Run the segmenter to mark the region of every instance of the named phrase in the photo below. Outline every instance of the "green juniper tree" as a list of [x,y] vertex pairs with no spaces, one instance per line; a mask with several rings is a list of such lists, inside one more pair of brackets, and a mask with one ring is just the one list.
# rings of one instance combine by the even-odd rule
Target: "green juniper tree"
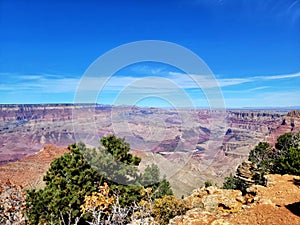
[[77,145],[73,144],[68,147],[70,151],[69,153],[65,153],[62,157],[55,159],[52,163],[44,178],[46,185],[44,189],[40,190],[29,190],[27,193],[27,215],[29,220],[28,224],[63,224],[63,222],[70,223],[74,223],[76,218],[80,213],[80,206],[84,200],[84,196],[92,193],[100,183],[100,176],[96,171],[92,169],[88,162],[86,161],[80,151],[85,148],[84,144],[80,143]]
[[[300,150],[299,146],[300,142],[300,133],[286,133],[278,137],[277,142],[274,149],[270,144],[265,142],[260,142],[254,149],[250,151],[248,160],[255,164],[257,168],[254,172],[255,172],[252,179],[255,181],[255,184],[266,185],[265,174],[272,173],[300,175]],[[225,181],[222,188],[231,189],[236,189],[243,190],[245,186],[242,180],[237,177],[231,175],[225,178]]]
[[140,194],[143,187],[141,184],[141,177],[149,181],[148,186],[155,190],[161,188],[165,194],[172,193],[169,184],[166,180],[160,181],[158,167],[152,166],[146,169],[147,174],[140,174],[137,167],[140,163],[141,159],[129,153],[130,147],[122,138],[117,138],[113,135],[101,139],[102,146],[97,150],[87,148],[83,143],[73,144],[68,147],[69,151],[61,157],[54,160],[51,165],[44,178],[46,184],[44,189],[38,190],[29,190],[27,193],[26,212],[28,219],[28,224],[74,224],[79,217],[78,224],[87,224],[85,221],[90,219],[92,215],[80,213],[80,207],[84,201],[85,196],[90,196],[93,192],[97,191],[97,187],[106,183],[109,185],[110,189],[115,195],[119,196],[119,203],[122,207],[131,205],[140,201],[144,197]]

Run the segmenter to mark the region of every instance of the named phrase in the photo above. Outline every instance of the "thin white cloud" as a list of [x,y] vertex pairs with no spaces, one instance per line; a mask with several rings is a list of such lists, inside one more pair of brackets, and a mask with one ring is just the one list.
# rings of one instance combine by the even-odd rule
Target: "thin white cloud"
[[259,86],[261,87],[257,87],[248,89],[232,90],[224,90],[223,93],[244,93],[255,92],[259,90],[262,90],[270,88],[270,86]]
[[[174,81],[178,81],[178,83],[183,83],[187,88],[191,88],[196,86],[191,84],[194,82],[190,80],[185,82],[181,82],[180,78],[186,80],[186,77],[190,77],[189,76],[193,77],[197,76],[199,80],[200,80],[208,87],[215,87],[215,85],[218,85],[218,87],[223,87],[237,85],[254,82],[261,81],[271,80],[288,79],[296,78],[300,77],[300,72],[289,74],[270,75],[254,76],[244,76],[244,78],[215,78],[211,75],[190,75],[170,72],[170,76],[171,75],[174,77],[176,75],[178,76],[174,78]],[[264,88],[268,87],[266,86],[262,87]],[[261,87],[258,89],[262,89],[263,88]],[[185,84],[189,84],[190,85],[185,85]]]
[[[83,82],[80,78],[74,77],[66,77],[58,75],[45,74],[37,75],[14,75],[10,77],[8,73],[4,75],[9,78],[0,84],[0,91],[14,93],[47,93],[55,93],[62,94],[67,93],[74,94],[79,91],[90,94],[90,92],[97,93],[101,92],[107,94],[125,93],[129,95],[139,95],[148,94],[164,96],[171,95],[175,96],[182,91],[191,94],[198,90],[203,92],[205,88],[211,89],[235,86],[236,89],[226,88],[223,93],[248,93],[246,92],[261,93],[257,91],[272,87],[268,83],[267,81],[285,79],[299,79],[300,73],[272,75],[252,76],[241,78],[215,78],[211,75],[198,75],[192,74],[188,75],[183,73],[162,71],[164,75],[151,77],[145,76],[141,77],[131,76],[112,76],[106,84],[107,77],[96,77],[84,78],[84,85],[78,89],[80,82]],[[278,92],[276,98],[270,94],[268,98],[275,106],[277,101],[283,104],[284,98],[288,98],[290,102],[295,102],[295,94],[291,95],[283,94],[280,97]],[[253,88],[240,88],[238,86],[247,83],[252,85]],[[226,100],[233,104],[235,98]],[[255,87],[257,81],[260,81],[261,86]],[[264,100],[257,98],[263,104]],[[237,99],[244,96],[237,96]],[[196,79],[200,85],[195,82]]]
[[[65,78],[64,76],[47,74],[45,75],[23,75],[13,74],[7,75],[8,79],[0,85],[0,91],[8,91],[12,92],[25,91],[30,91],[44,93],[64,93],[74,91],[76,89],[79,79],[75,78]],[[3,72],[1,75],[4,76]]]
[[[229,79],[225,78],[221,79],[217,79],[212,75],[208,75],[188,74],[170,72],[171,78],[175,82],[179,84],[185,88],[202,88],[200,87],[207,88],[211,88],[222,87],[241,84],[244,83],[249,82],[250,80],[246,78],[247,79],[241,78],[233,78]],[[196,84],[195,80],[196,81],[198,82]]]
[[39,75],[22,75],[18,77],[19,79],[24,80],[38,80],[43,78],[43,76]]
[[292,74],[288,74],[277,75],[261,76],[257,76],[253,77],[253,79],[260,80],[271,80],[284,79],[293,78],[300,77],[300,72],[297,73]]
[[260,87],[259,87],[248,89],[249,92],[259,90],[270,88],[270,86],[262,86]]
[[[281,79],[290,79],[300,77],[300,73],[264,76],[253,76],[242,78],[220,78],[216,79],[213,75],[203,75],[187,74],[175,72],[169,72],[168,74],[160,77],[151,77],[154,79],[146,79],[150,77],[146,77],[120,76],[115,77],[111,77],[109,81],[105,84],[103,90],[108,91],[120,91],[125,88],[131,92],[135,91],[139,93],[160,92],[174,92],[177,88],[184,89],[200,89],[219,88],[231,86],[236,86],[247,83],[254,83],[260,81],[274,80]],[[86,89],[95,91],[98,90],[101,85],[99,85],[99,78],[88,78],[89,85],[87,85]],[[250,89],[246,89],[242,92],[248,92],[265,89],[270,87],[268,84],[263,86],[257,87]],[[174,84],[170,86],[165,81]]]

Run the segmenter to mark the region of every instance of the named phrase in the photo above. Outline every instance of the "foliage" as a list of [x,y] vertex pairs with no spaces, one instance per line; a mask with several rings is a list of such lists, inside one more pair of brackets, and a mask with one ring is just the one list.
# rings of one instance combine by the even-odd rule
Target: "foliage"
[[[130,147],[122,138],[117,138],[113,135],[101,139],[102,146],[97,149],[88,149],[83,143],[73,144],[68,147],[70,151],[52,162],[50,168],[44,178],[46,185],[44,189],[40,190],[28,190],[27,195],[26,209],[29,224],[86,224],[86,221],[93,221],[95,214],[100,215],[105,211],[104,219],[110,211],[116,216],[117,212],[127,212],[122,214],[131,217],[133,212],[132,208],[145,197],[140,193],[143,189],[142,182],[146,182],[148,187],[152,188],[157,197],[172,193],[169,182],[164,179],[160,180],[158,167],[154,165],[147,167],[144,174],[139,173],[137,166],[140,164],[141,159],[129,153]],[[112,203],[112,197],[109,193],[109,188],[117,202]],[[95,192],[100,185],[100,192]],[[102,201],[107,201],[104,205]]]
[[138,166],[141,160],[140,158],[133,155],[129,153],[130,147],[128,143],[124,141],[124,138],[118,138],[113,135],[108,135],[110,136],[104,137],[100,140],[102,145],[97,149],[89,149],[85,151],[82,151],[86,160],[91,164],[93,169],[97,171],[101,176],[101,184],[105,181],[109,184],[117,183],[126,185],[129,184],[135,185],[138,178]]
[[183,215],[189,208],[189,207],[185,201],[181,199],[177,199],[172,195],[168,195],[170,196],[165,196],[162,198],[156,199],[154,203],[152,212],[155,219],[158,223],[164,225],[168,224],[169,220],[178,215]]
[[153,199],[162,197],[165,195],[171,195],[173,194],[170,184],[167,180],[165,176],[164,176],[162,180],[160,180],[160,173],[158,168],[157,165],[153,164],[151,165],[146,167],[145,171],[144,172],[141,176],[140,179],[140,183],[145,187],[151,187],[152,189],[153,194],[152,197]]
[[[278,137],[277,142],[274,149],[270,144],[265,142],[260,142],[254,149],[250,151],[248,160],[252,162],[256,167],[256,169],[252,171],[253,175],[252,180],[254,180],[255,184],[266,185],[265,174],[270,173],[291,174],[296,175],[300,175],[300,150],[299,146],[300,140],[300,134],[286,133]],[[222,188],[229,189],[237,189],[245,191],[246,187],[245,182],[237,177],[231,175],[225,178],[225,181]]]
[[257,184],[264,184],[265,182],[263,175],[267,173],[294,174],[296,175],[299,174],[299,166],[300,162],[299,155],[299,150],[300,134],[286,133],[278,137],[277,142],[275,145],[275,149],[272,149],[270,144],[266,143],[267,142],[259,143],[255,148],[255,149],[250,152],[249,156],[249,160],[256,164],[258,171],[262,174],[257,174],[255,178]]
[[114,201],[114,197],[110,196],[109,191],[110,191],[108,186],[105,182],[104,185],[99,187],[99,191],[97,192],[93,192],[91,196],[85,196],[84,200],[84,204],[80,206],[82,214],[83,213],[88,213],[92,214],[93,220],[91,223],[96,223],[101,224],[99,223],[104,222],[105,218],[110,214],[110,208]]
[[152,194],[153,196],[152,187],[142,188],[140,193],[143,198],[138,204],[131,205],[127,206],[121,206],[119,200],[121,196],[115,195],[112,196],[108,186],[104,184],[105,185],[100,187],[100,193],[96,192],[92,193],[92,196],[86,196],[84,205],[81,206],[83,213],[90,212],[93,216],[93,220],[87,222],[91,225],[110,224],[118,225],[129,224],[148,224],[151,220],[153,201]]
[[206,188],[212,186],[212,182],[210,181],[205,181],[204,185]]
[[287,151],[285,155],[283,155],[278,161],[279,166],[280,164],[281,169],[281,173],[284,173],[296,175],[300,175],[300,148],[292,147],[290,147]]
[[143,174],[141,175],[140,179],[140,183],[144,185],[142,186],[149,187],[147,186],[152,186],[153,184],[158,185],[160,178],[160,173],[158,168],[157,165],[153,164],[152,165],[148,165],[145,170]]
[[170,185],[169,180],[168,182],[165,176],[164,177],[160,182],[157,187],[155,185],[154,187],[154,191],[155,191],[153,196],[154,200],[156,198],[161,198],[166,195],[173,195],[173,192]]
[[69,153],[65,153],[62,157],[55,159],[51,164],[51,166],[44,177],[46,184],[45,188],[38,191],[34,189],[27,192],[27,215],[29,220],[29,224],[45,224],[49,223],[54,224],[71,223],[75,223],[75,218],[80,215],[80,206],[84,200],[85,195],[89,195],[94,191],[99,184],[100,176],[96,171],[92,169],[81,153],[81,150],[85,149],[85,145],[81,143],[77,145],[73,144],[68,147],[70,151]]
[[296,175],[299,174],[299,163],[300,165],[299,153],[300,133],[296,134],[292,133],[285,133],[278,138],[275,146],[278,151],[278,154],[275,160],[274,166],[273,169],[273,173],[286,174],[292,174]]
[[248,160],[255,164],[260,172],[263,173],[269,173],[272,169],[273,164],[274,166],[274,161],[276,157],[276,151],[272,149],[271,145],[269,143],[265,142],[260,142],[254,149],[250,151]]
[[241,179],[237,177],[232,175],[231,173],[228,177],[226,177],[222,188],[225,189],[231,189],[240,190],[244,193],[245,193],[247,186]]
[[141,159],[129,153],[130,148],[129,144],[124,141],[124,138],[117,138],[113,135],[110,135],[101,139],[101,143],[103,147],[99,147],[98,150],[92,149],[85,153],[85,157],[90,162],[92,166],[101,176],[101,183],[106,182],[108,183],[112,192],[119,196],[123,196],[119,200],[119,204],[123,207],[136,203],[142,200],[140,193],[143,187],[151,187],[155,193],[152,198],[157,198],[167,194],[173,194],[169,183],[165,178],[161,180],[158,166],[153,164],[146,167],[144,173],[140,174],[137,167],[141,160]]
[[277,142],[275,145],[275,148],[283,152],[286,152],[289,148],[293,147],[298,148],[299,146],[300,136],[299,132],[298,134],[288,133],[286,133],[278,137]]

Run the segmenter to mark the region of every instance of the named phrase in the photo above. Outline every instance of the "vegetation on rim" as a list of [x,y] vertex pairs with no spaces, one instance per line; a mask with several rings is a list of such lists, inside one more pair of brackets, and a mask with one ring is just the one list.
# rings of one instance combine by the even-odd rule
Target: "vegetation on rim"
[[[124,211],[128,211],[123,219],[122,224],[129,220],[134,211],[130,209],[143,200],[145,200],[145,195],[142,194],[142,190],[150,187],[152,191],[151,200],[166,195],[171,195],[172,191],[168,182],[165,178],[161,180],[158,168],[154,165],[149,166],[144,173],[140,173],[137,167],[140,163],[141,159],[129,153],[130,147],[123,139],[111,135],[101,139],[102,146],[97,150],[87,148],[83,143],[73,144],[68,147],[70,152],[65,154],[61,157],[54,160],[51,164],[51,166],[44,178],[46,185],[44,189],[40,190],[28,190],[27,195],[26,214],[28,218],[28,224],[87,224],[87,221],[93,221],[93,216],[90,210],[82,210],[82,205],[87,204],[87,199],[97,199],[97,192],[101,191],[103,186],[108,185],[110,193],[106,192],[107,201],[111,204],[106,205],[105,209],[104,220],[108,219],[108,216],[112,210],[111,202],[109,200],[113,199],[117,200],[116,205]],[[99,207],[100,212],[103,209]]]
[[[300,140],[300,133],[286,133],[278,137],[277,142],[274,149],[268,142],[260,142],[254,149],[250,151],[248,159],[250,161],[255,165],[255,172],[253,178],[255,184],[264,185],[266,184],[266,180],[265,175],[270,173],[273,174],[283,174],[300,175],[300,150],[299,146]],[[225,178],[225,181],[222,188],[229,189],[237,189],[245,192],[247,185],[243,180],[238,177],[231,174],[230,176]]]

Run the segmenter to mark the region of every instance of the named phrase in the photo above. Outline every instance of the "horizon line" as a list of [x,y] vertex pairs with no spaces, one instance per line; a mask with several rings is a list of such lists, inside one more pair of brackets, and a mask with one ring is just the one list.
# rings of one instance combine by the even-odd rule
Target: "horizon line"
[[[110,107],[121,107],[119,108],[126,107],[144,108],[165,109],[177,109],[172,107],[156,106],[148,106],[128,105],[116,105],[100,103],[69,103],[71,102],[57,103],[51,102],[49,103],[0,103],[0,106],[10,105],[11,106],[28,105],[32,105],[36,106],[40,105],[47,106],[55,106],[70,105],[68,106],[77,105],[96,105]],[[275,109],[284,110],[300,110],[300,106],[295,105],[293,106],[259,106],[255,107],[251,106],[235,107],[229,107],[221,108],[222,109],[237,110],[241,109],[248,110],[246,109],[253,110],[277,110]],[[211,109],[210,107],[202,106],[195,106],[195,108],[187,107],[176,107],[179,109],[205,109],[218,110],[219,108],[215,108]]]

